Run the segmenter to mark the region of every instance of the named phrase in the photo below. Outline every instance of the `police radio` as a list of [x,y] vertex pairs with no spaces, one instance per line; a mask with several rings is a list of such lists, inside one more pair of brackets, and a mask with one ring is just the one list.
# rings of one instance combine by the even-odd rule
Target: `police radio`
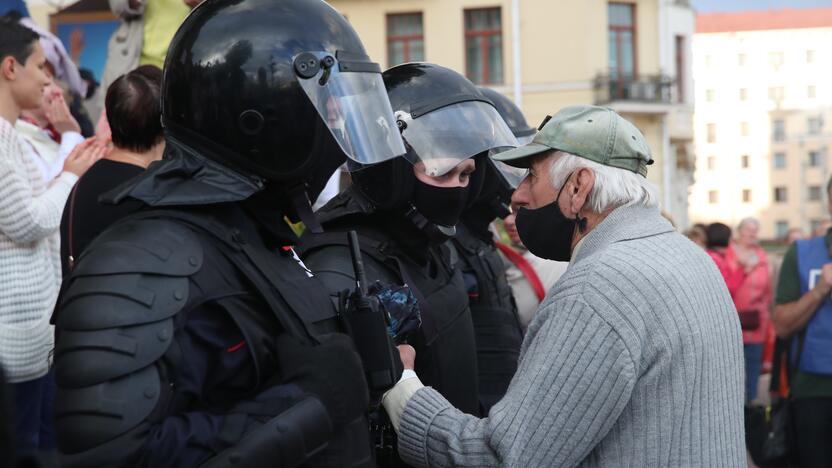
[[365,272],[357,234],[353,231],[348,231],[348,239],[356,282],[356,287],[349,297],[346,318],[357,350],[363,362],[366,378],[370,391],[379,395],[393,386],[398,378],[396,374],[398,356],[394,356],[394,348],[393,343],[388,333],[388,319],[377,298],[369,294]]

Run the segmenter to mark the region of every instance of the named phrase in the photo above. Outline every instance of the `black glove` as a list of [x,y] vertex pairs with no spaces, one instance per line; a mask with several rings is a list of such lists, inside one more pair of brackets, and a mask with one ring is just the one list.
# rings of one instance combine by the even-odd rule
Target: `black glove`
[[333,333],[319,337],[321,344],[317,345],[303,344],[295,338],[287,334],[280,335],[277,340],[280,367],[283,382],[293,383],[322,401],[331,417],[335,428],[340,427],[354,420],[366,412],[369,404],[369,395],[361,360],[349,336],[341,333]]

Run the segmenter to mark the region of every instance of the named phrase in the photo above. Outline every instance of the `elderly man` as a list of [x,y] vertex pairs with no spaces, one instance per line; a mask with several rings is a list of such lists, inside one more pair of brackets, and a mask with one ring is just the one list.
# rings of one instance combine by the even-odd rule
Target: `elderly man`
[[400,455],[411,465],[438,467],[477,466],[566,467],[570,466],[641,467],[719,466],[744,467],[742,338],[736,313],[726,287],[712,260],[698,247],[677,232],[659,213],[655,188],[644,178],[652,157],[642,134],[631,124],[609,109],[578,105],[561,110],[542,129],[529,145],[498,155],[496,159],[531,170],[512,198],[520,208],[516,222],[523,242],[536,256],[571,262],[565,274],[551,290],[527,331],[517,371],[505,395],[483,420],[456,410],[435,390],[423,386],[412,370],[416,352],[406,346],[399,348],[406,370],[398,384],[384,396],[384,404],[399,434]]

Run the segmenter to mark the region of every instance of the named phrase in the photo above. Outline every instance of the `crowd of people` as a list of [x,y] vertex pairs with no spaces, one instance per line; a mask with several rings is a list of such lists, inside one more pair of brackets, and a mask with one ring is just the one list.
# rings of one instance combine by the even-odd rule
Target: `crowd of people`
[[[815,361],[811,365],[804,362],[806,349],[805,336],[811,331],[814,337],[814,345],[824,349],[832,341],[832,335],[826,327],[824,305],[829,299],[828,281],[823,272],[832,267],[829,245],[829,224],[821,226],[808,237],[798,228],[791,229],[781,243],[787,246],[785,253],[777,251],[768,255],[758,239],[759,223],[755,218],[745,218],[734,229],[722,223],[696,224],[684,233],[689,239],[707,251],[719,269],[736,308],[743,336],[745,371],[746,403],[766,402],[773,398],[788,398],[794,408],[791,417],[795,446],[793,463],[797,466],[827,466],[832,459],[827,444],[820,442],[828,436],[832,417],[828,409],[832,400],[827,369],[817,361],[827,359],[818,348],[808,348]],[[832,200],[832,178],[827,185],[827,195]],[[768,373],[767,378],[761,379],[763,373]]]
[[[785,363],[789,389],[771,389],[792,403],[798,467],[832,467],[832,325],[830,233],[803,239],[794,232],[782,260],[772,260],[760,244],[758,221],[746,218],[733,230],[724,224],[696,225],[683,235],[659,211],[657,190],[646,176],[654,157],[636,126],[608,108],[580,105],[557,109],[536,129],[510,100],[436,63],[408,63],[381,71],[344,17],[321,0],[113,0],[109,4],[122,23],[114,34],[100,91],[89,86],[54,36],[34,24],[20,7],[0,19],[0,381],[0,457],[11,466],[155,466],[187,467],[746,466],[744,407],[767,399],[757,382],[770,363]],[[787,354],[773,353],[775,336]]]

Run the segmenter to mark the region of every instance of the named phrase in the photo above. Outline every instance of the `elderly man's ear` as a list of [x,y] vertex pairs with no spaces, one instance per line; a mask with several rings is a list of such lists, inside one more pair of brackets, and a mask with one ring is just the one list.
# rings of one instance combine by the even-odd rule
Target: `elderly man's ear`
[[587,201],[595,183],[595,175],[593,170],[583,167],[576,171],[575,175],[570,180],[566,189],[568,196],[569,209],[571,213],[580,213]]

